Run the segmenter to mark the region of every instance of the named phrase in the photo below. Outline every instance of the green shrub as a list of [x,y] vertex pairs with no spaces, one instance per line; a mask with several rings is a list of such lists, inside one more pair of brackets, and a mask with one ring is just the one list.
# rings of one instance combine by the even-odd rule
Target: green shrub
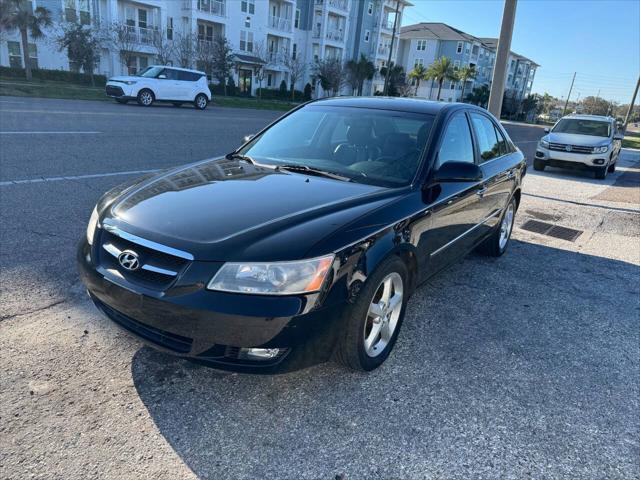
[[[89,74],[73,72],[62,70],[34,69],[32,72],[34,80],[49,81],[55,81],[90,86],[92,85],[91,76]],[[24,69],[10,67],[0,66],[0,77],[22,79],[25,77]],[[95,86],[100,87],[105,86],[107,78],[103,75],[93,74]]]
[[283,80],[282,80],[279,86],[279,91],[284,95],[286,95],[288,91],[288,88],[286,82]]
[[[285,89],[284,93],[281,89],[257,89],[255,96],[260,96],[261,91],[261,98],[267,100],[278,100],[291,101],[291,92]],[[297,90],[295,92],[295,98],[298,100],[304,96],[304,92]]]
[[237,94],[237,90],[235,82],[232,76],[230,75],[227,80],[227,95],[234,96]]
[[303,96],[305,101],[307,101],[311,100],[312,92],[312,87],[310,83],[307,83],[304,88]]

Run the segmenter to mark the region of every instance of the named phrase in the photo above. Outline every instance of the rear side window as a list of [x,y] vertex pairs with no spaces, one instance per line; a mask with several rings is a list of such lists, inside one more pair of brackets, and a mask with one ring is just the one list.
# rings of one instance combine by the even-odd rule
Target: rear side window
[[496,135],[497,137],[499,156],[505,155],[511,152],[511,150],[510,146],[503,135],[499,128],[496,126],[494,126]]
[[182,81],[197,81],[203,75],[192,72],[182,71],[178,71],[178,79]]
[[501,153],[501,148],[506,148],[506,143],[501,135],[502,145],[498,140],[496,129],[493,122],[487,117],[481,114],[471,113],[472,124],[478,141],[478,147],[480,152],[481,162],[485,162],[503,155],[505,153]]
[[474,155],[469,125],[466,116],[462,113],[457,113],[449,122],[446,128],[438,154],[436,168],[449,161],[453,161],[474,163]]

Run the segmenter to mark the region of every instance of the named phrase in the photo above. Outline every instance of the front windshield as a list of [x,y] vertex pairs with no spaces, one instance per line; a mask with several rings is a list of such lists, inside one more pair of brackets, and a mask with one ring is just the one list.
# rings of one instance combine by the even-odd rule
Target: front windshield
[[149,78],[155,78],[160,74],[164,67],[152,66],[148,67],[139,73],[138,76]]
[[430,115],[386,110],[310,105],[284,118],[238,152],[250,157],[258,163],[270,165],[299,165],[334,173],[356,182],[392,187],[409,185],[417,172],[422,151],[425,147],[434,118]]
[[607,122],[594,120],[580,119],[561,119],[551,131],[555,133],[564,133],[585,135],[603,137],[610,137],[610,124]]

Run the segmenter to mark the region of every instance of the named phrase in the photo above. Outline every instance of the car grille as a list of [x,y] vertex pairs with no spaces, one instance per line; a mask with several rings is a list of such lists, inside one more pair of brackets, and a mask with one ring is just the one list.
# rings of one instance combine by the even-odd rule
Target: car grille
[[121,97],[119,96],[124,96],[124,93],[121,87],[111,86],[113,85],[107,85],[106,88],[106,95],[110,96]]
[[[561,151],[569,153],[588,154],[593,153],[593,147],[586,146],[572,145],[557,143],[549,143],[549,150]],[[569,149],[566,148],[569,147]]]
[[169,332],[141,323],[126,315],[112,308],[94,297],[92,299],[97,307],[101,310],[112,320],[122,327],[129,331],[150,342],[176,352],[181,353],[187,353],[191,351],[193,340],[189,338]]
[[[138,244],[120,237],[106,230],[101,230],[99,256],[99,263],[106,269],[115,269],[128,281],[151,289],[162,290],[168,288],[186,268],[189,262],[188,260]],[[127,250],[131,250],[138,255],[140,266],[137,270],[128,270],[123,267],[118,260],[118,255]]]

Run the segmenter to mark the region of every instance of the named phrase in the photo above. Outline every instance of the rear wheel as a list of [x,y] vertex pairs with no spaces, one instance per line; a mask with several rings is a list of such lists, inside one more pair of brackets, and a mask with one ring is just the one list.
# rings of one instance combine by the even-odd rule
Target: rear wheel
[[340,363],[354,370],[369,371],[381,365],[389,355],[395,343],[404,317],[408,293],[408,269],[400,258],[395,256],[385,260],[369,278],[359,293],[354,303],[347,308],[335,353],[335,359]]
[[606,179],[608,168],[607,166],[606,166],[598,168],[595,172],[595,178],[598,179],[602,180]]
[[546,164],[547,163],[542,160],[536,159],[534,159],[533,166],[535,171],[544,171]]
[[147,107],[151,106],[155,100],[154,95],[152,91],[148,89],[143,89],[138,93],[137,97],[137,101],[139,105]]
[[512,198],[510,201],[503,214],[499,227],[495,229],[493,233],[478,247],[478,251],[489,256],[498,257],[502,255],[506,251],[510,238],[515,220],[516,206],[515,198]]
[[197,109],[202,110],[206,109],[206,108],[208,104],[208,99],[206,95],[202,94],[198,94],[195,99],[194,101],[194,105]]

